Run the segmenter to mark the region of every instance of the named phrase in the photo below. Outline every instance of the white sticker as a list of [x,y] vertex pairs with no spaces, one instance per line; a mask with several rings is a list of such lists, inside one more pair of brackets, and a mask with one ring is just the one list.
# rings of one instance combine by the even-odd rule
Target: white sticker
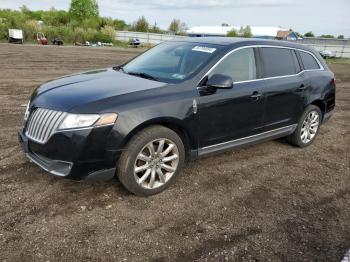
[[174,74],[173,73],[172,78],[180,79],[184,79],[185,77],[185,75],[179,74]]
[[195,46],[192,50],[194,51],[198,51],[208,53],[212,53],[216,51],[216,48],[213,48],[201,46]]

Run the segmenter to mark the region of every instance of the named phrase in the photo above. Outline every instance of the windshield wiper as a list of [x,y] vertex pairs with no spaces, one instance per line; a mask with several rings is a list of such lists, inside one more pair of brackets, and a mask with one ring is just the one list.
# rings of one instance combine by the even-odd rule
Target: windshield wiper
[[152,80],[157,81],[158,81],[160,80],[155,77],[149,74],[142,72],[126,72],[127,74],[140,77],[143,78]]

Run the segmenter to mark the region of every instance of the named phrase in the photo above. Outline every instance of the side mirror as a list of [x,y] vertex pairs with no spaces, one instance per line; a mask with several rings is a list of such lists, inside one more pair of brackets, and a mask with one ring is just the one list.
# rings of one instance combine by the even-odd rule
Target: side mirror
[[233,81],[231,77],[226,75],[218,74],[214,74],[214,75],[210,77],[207,81],[206,86],[212,89],[232,89],[233,87]]

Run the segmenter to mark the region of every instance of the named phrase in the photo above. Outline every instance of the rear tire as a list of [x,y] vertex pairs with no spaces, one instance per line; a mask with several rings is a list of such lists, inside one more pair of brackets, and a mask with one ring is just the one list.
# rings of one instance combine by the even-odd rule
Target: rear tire
[[322,118],[322,113],[319,107],[313,105],[309,105],[304,112],[299,120],[297,127],[293,134],[287,137],[288,142],[293,145],[302,148],[311,145],[316,138],[320,129]]
[[176,132],[163,126],[155,125],[144,129],[135,135],[126,145],[126,150],[122,153],[117,165],[117,174],[120,181],[124,186],[128,190],[136,195],[143,196],[150,196],[161,192],[171,185],[183,166],[185,158],[185,151],[183,143],[181,139]]

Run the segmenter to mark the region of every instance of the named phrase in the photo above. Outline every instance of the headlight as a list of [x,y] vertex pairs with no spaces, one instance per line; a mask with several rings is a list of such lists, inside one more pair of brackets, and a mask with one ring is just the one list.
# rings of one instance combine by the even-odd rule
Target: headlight
[[30,101],[29,101],[26,107],[26,110],[24,116],[24,121],[27,121],[29,116],[29,109]]
[[96,114],[68,114],[64,119],[60,125],[58,129],[60,130],[78,128],[82,128],[94,126],[100,126],[114,124],[117,118],[117,114],[113,113],[109,113],[100,115]]

